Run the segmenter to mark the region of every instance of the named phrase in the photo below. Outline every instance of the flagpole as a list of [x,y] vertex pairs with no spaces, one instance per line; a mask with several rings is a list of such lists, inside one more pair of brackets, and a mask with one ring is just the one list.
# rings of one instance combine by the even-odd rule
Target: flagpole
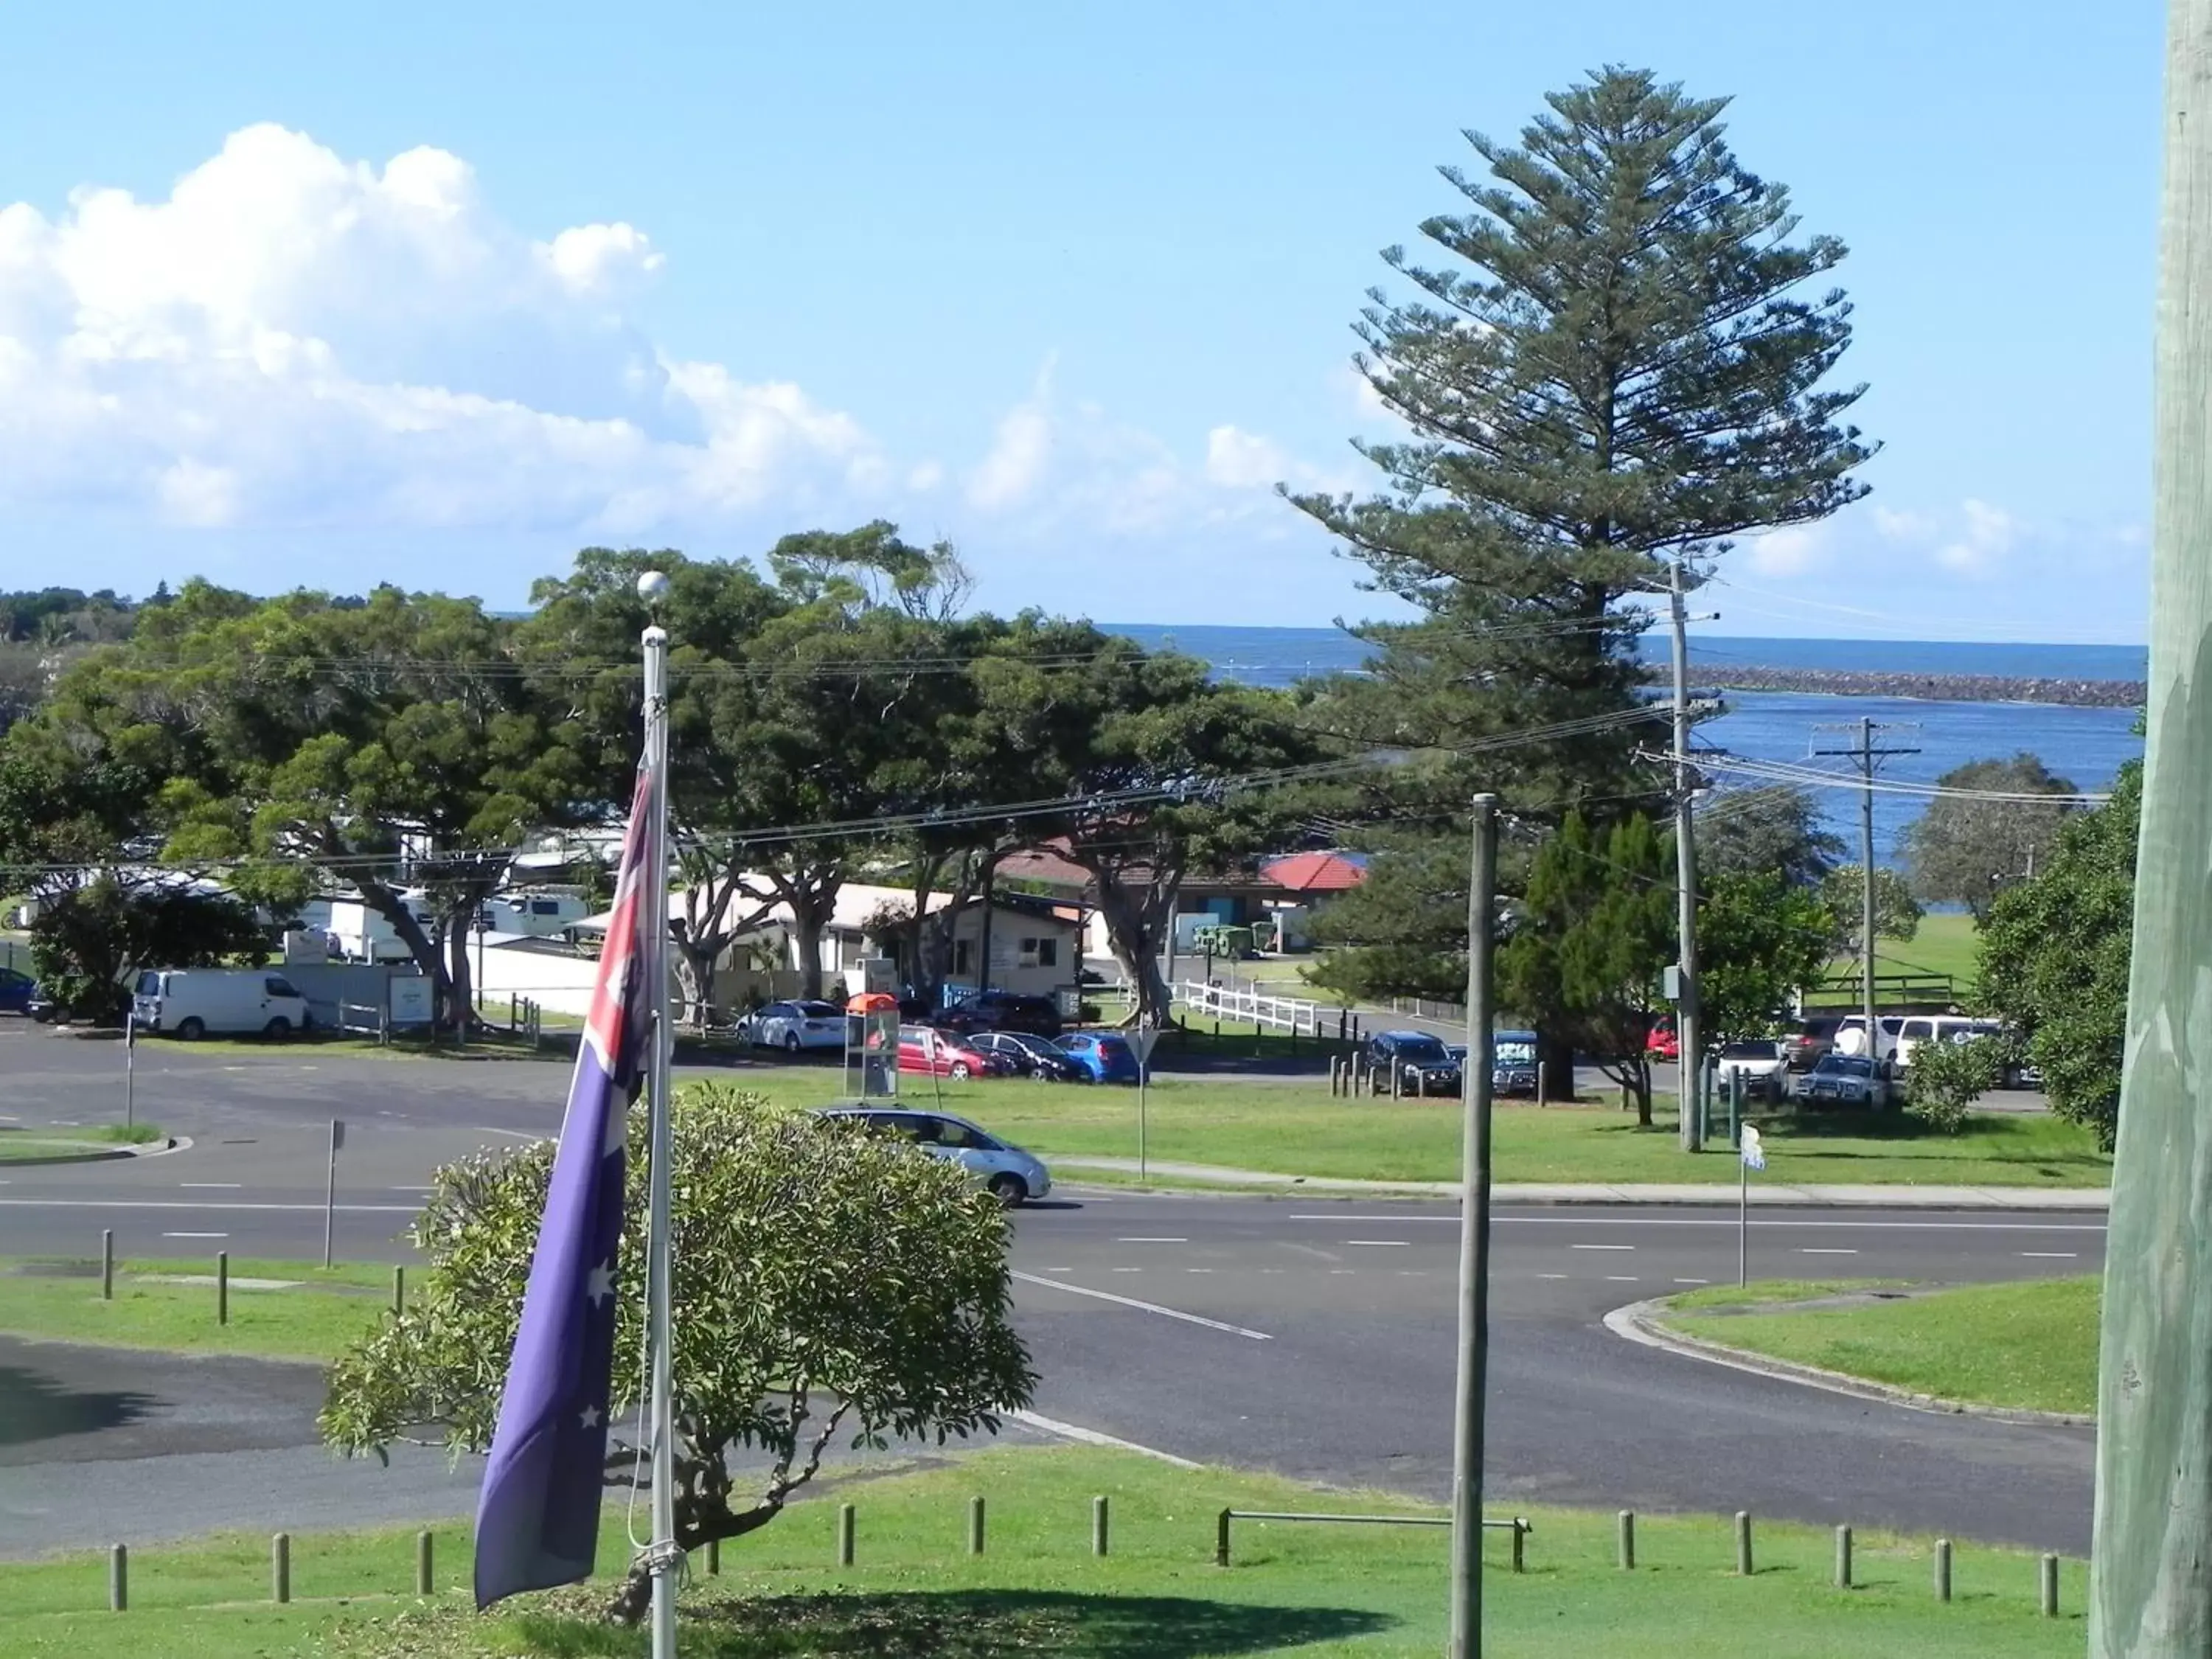
[[[676,1598],[682,1557],[675,1543],[672,1387],[671,1039],[667,953],[668,812],[668,635],[656,624],[642,632],[646,762],[653,779],[641,904],[646,908],[642,963],[651,1016],[649,1087],[650,1145],[647,1278],[651,1403],[651,1659],[676,1659]],[[640,580],[640,591],[650,599],[665,586],[648,575]]]

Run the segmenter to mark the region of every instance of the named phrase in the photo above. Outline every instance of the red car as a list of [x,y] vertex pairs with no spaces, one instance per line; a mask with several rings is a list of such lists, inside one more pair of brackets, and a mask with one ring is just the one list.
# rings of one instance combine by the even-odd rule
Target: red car
[[1647,1036],[1646,1051],[1648,1057],[1671,1061],[1678,1060],[1680,1056],[1679,1037],[1671,1020],[1663,1020],[1654,1024]]
[[997,1068],[983,1053],[973,1048],[960,1037],[928,1027],[901,1026],[898,1041],[898,1070],[904,1073],[933,1074],[957,1080],[992,1075]]

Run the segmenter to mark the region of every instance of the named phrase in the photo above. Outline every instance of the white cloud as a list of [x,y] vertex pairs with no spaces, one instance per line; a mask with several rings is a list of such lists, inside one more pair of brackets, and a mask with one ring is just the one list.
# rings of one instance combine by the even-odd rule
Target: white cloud
[[567,287],[580,293],[606,292],[628,277],[652,276],[661,269],[665,257],[651,249],[648,239],[626,222],[576,227],[563,230],[538,250]]
[[970,477],[967,495],[974,505],[988,510],[1016,505],[1034,491],[1042,477],[1053,449],[1053,424],[1050,412],[1041,394],[1016,406],[1000,421],[994,446]]
[[1231,489],[1269,488],[1287,477],[1291,464],[1278,446],[1269,440],[1243,431],[1233,425],[1220,425],[1208,432],[1205,472],[1208,481]]
[[236,512],[237,479],[228,469],[207,466],[186,457],[163,471],[156,481],[156,491],[167,517],[180,525],[200,527],[221,526],[231,523]]
[[1830,539],[1826,524],[1786,526],[1760,535],[1747,542],[1746,550],[1755,570],[1766,576],[1790,576],[1803,574],[1826,562]]
[[1921,541],[1931,538],[1937,533],[1936,521],[1925,513],[1898,510],[1878,505],[1872,509],[1872,519],[1877,532],[1887,540]]
[[2022,531],[2019,521],[2006,511],[1971,497],[1961,503],[1962,529],[1936,550],[1936,558],[1948,568],[1966,573],[1985,574],[2012,550]]

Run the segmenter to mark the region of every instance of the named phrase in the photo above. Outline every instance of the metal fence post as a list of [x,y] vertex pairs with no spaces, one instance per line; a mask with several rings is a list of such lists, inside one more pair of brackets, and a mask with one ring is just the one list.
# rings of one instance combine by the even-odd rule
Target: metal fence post
[[404,1266],[395,1266],[392,1271],[392,1310],[395,1316],[404,1313],[404,1284],[405,1270]]
[[272,1536],[270,1556],[270,1595],[272,1601],[280,1604],[289,1603],[291,1598],[290,1566],[290,1539],[289,1534],[280,1532]]
[[1754,1573],[1753,1547],[1752,1518],[1748,1511],[1739,1511],[1735,1514],[1736,1571],[1739,1576],[1750,1577]]
[[1619,1511],[1617,1520],[1617,1565],[1621,1571],[1632,1571],[1635,1564],[1634,1511],[1625,1509]]
[[122,1613],[128,1609],[128,1553],[126,1546],[119,1543],[111,1547],[109,1563],[109,1607],[112,1613]]
[[112,1230],[103,1230],[100,1280],[102,1301],[112,1301],[113,1293],[113,1234]]
[[227,1326],[228,1316],[228,1262],[227,1251],[218,1252],[216,1259],[217,1316],[219,1324]]
[[1952,1546],[1948,1539],[1938,1539],[1934,1547],[1933,1574],[1936,1599],[1941,1603],[1948,1603],[1952,1598]]
[[1104,1557],[1109,1553],[1109,1514],[1108,1497],[1103,1494],[1093,1497],[1091,1526],[1091,1544],[1093,1556]]
[[1531,1528],[1524,1517],[1515,1517],[1510,1538],[1510,1571],[1517,1575],[1525,1572],[1525,1540]]

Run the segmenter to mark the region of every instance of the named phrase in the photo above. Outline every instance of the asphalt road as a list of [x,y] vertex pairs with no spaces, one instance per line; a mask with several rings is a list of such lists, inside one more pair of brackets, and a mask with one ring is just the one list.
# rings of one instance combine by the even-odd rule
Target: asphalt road
[[[1020,1215],[1016,1232],[1017,1315],[1042,1375],[1037,1412],[1175,1455],[1443,1498],[1450,1450],[1456,1212],[1451,1205],[1077,1192]],[[1613,1307],[1735,1273],[1736,1219],[1729,1211],[1578,1209],[1501,1211],[1494,1231],[1488,1473],[1492,1500],[1766,1514],[1814,1522],[1891,1526],[2078,1552],[2088,1544],[2093,1436],[2085,1430],[2026,1428],[1865,1403],[1634,1346],[1599,1323]],[[525,1063],[445,1064],[276,1052],[242,1059],[149,1045],[139,1051],[139,1099],[194,1146],[161,1158],[59,1168],[0,1168],[0,1254],[95,1253],[102,1227],[131,1255],[307,1256],[320,1249],[328,1118],[346,1117],[336,1242],[346,1260],[406,1260],[404,1231],[433,1165],[460,1151],[556,1128],[561,1071]],[[0,1444],[0,1553],[21,1547],[35,1520],[12,1495],[45,1491],[48,1527],[86,1463],[131,1468],[128,1489],[219,1522],[282,1469],[292,1492],[325,1493],[332,1514],[453,1514],[466,1509],[470,1480],[408,1468],[354,1508],[371,1484],[315,1452],[306,1395],[261,1411],[282,1445],[224,1441],[252,1389],[212,1371],[155,1364],[137,1376],[57,1348],[0,1350],[0,1389],[40,1403],[46,1429]],[[1976,1280],[2096,1271],[2103,1259],[2100,1216],[1789,1212],[1754,1213],[1749,1233],[1753,1275]],[[0,1022],[0,1116],[32,1123],[110,1116],[119,1054]],[[143,1395],[126,1412],[86,1398]]]

